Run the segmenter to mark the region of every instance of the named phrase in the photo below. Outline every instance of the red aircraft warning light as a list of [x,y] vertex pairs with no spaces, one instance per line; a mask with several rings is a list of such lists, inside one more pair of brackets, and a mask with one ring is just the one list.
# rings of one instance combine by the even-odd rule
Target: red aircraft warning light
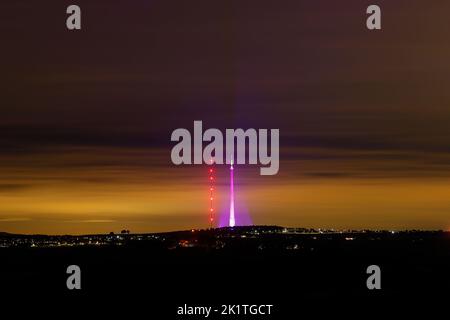
[[[210,193],[209,195],[210,205],[210,210],[209,217],[210,227],[213,228],[214,216],[214,204],[213,199],[214,199],[213,195],[214,187],[213,182],[214,184],[214,172],[213,168],[211,168],[207,171],[209,171],[209,177],[210,185],[209,189]],[[213,163],[213,159],[210,160],[210,164],[212,167]]]

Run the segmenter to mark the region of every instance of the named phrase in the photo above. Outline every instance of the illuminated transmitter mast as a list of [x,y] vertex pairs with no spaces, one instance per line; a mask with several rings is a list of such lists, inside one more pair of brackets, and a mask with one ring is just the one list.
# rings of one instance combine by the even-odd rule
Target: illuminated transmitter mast
[[210,203],[209,218],[210,228],[213,228],[214,218],[214,205],[213,207],[214,193],[214,170],[212,167],[213,163],[213,159],[211,159],[210,162],[211,168],[210,166],[209,173],[209,183],[210,185],[209,189],[210,193],[209,192],[210,198]]
[[230,203],[229,222],[229,227],[234,227],[235,225],[235,221],[234,202],[234,174],[233,161],[233,157],[231,158],[230,175]]

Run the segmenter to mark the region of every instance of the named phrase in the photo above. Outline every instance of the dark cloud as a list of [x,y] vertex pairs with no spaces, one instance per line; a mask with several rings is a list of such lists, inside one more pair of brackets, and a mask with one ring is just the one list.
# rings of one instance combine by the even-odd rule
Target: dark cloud
[[29,184],[11,183],[0,183],[0,193],[7,192],[12,192],[21,191],[29,188],[32,186]]

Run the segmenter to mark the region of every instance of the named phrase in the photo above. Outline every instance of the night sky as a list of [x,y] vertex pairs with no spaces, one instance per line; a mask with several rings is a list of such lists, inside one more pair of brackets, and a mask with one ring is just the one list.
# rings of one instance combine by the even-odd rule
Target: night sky
[[[368,31],[365,26],[366,8],[374,1],[245,1],[215,0],[175,1],[160,0],[118,1],[35,1],[3,0],[0,5],[0,82],[0,231],[23,233],[74,234],[116,231],[148,232],[208,227],[208,186],[206,166],[174,166],[170,159],[172,130],[179,128],[192,129],[194,120],[202,120],[205,128],[280,128],[280,172],[274,176],[259,176],[259,166],[235,166],[237,210],[257,224],[323,228],[450,229],[450,55],[448,14],[450,3],[443,1],[375,1],[382,9],[382,31]],[[221,213],[226,213],[228,197],[228,167],[217,167],[217,206]],[[67,31],[65,23],[67,6],[74,3],[82,8],[82,31]]]

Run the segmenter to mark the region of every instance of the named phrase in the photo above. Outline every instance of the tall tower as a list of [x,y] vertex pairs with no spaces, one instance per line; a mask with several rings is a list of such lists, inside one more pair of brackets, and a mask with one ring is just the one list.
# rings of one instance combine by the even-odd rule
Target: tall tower
[[213,198],[214,186],[214,171],[212,167],[213,165],[213,159],[211,159],[210,162],[211,167],[209,169],[209,175],[210,189],[209,187],[210,195],[209,193],[210,199],[210,207],[209,218],[210,228],[213,228],[214,216],[214,209],[213,202],[214,196]]
[[234,173],[233,162],[233,158],[231,158],[230,177],[230,206],[229,221],[229,225],[230,227],[234,227],[235,225],[235,221],[234,202]]

